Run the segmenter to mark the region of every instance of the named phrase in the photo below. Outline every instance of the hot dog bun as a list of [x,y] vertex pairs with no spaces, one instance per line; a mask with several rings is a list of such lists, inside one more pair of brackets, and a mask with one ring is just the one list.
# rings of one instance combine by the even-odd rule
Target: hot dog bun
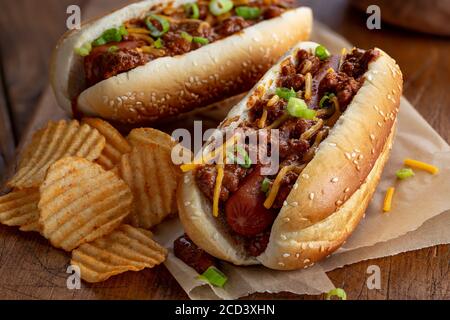
[[[237,246],[233,238],[220,221],[212,216],[210,202],[197,187],[193,173],[187,173],[180,183],[178,203],[180,217],[187,233],[196,244],[212,255],[238,265],[261,264],[272,269],[289,270],[307,267],[335,251],[353,231],[362,217],[377,185],[391,148],[402,89],[402,75],[394,60],[381,50],[377,49],[381,55],[369,64],[364,83],[344,113],[321,144],[314,158],[309,162],[297,181],[298,187],[292,190],[272,227],[269,243],[265,252],[256,258],[247,256],[243,248]],[[247,97],[231,110],[228,118],[239,116],[239,120],[231,125],[236,126],[247,118],[247,101],[258,87],[268,88],[275,80],[280,70],[280,63],[271,69],[247,96]],[[318,45],[309,41],[299,44],[291,50],[280,61],[284,61],[288,57],[293,57],[299,49],[312,50]]]
[[[86,115],[98,116],[112,121],[130,124],[146,123],[170,116],[177,115],[204,106],[245,91],[246,87],[255,83],[285,51],[300,40],[305,40],[309,37],[312,26],[312,11],[304,7],[287,11],[279,17],[267,20],[245,29],[241,32],[180,56],[159,58],[142,66],[103,81],[85,90],[84,72],[81,58],[74,53],[74,49],[99,37],[106,29],[119,26],[124,22],[133,18],[140,17],[151,8],[158,4],[167,3],[162,0],[147,0],[130,5],[83,26],[81,30],[68,32],[60,41],[54,52],[51,67],[51,82],[59,104],[67,111],[71,111],[72,101],[79,94],[76,107]],[[176,0],[174,6],[182,5],[193,0]]]

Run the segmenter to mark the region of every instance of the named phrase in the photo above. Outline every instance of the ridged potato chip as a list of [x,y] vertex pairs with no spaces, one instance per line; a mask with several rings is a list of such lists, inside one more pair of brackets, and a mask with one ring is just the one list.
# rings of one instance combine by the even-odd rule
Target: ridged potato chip
[[84,118],[81,123],[85,123],[92,127],[96,129],[105,137],[106,141],[106,145],[102,152],[101,156],[95,161],[99,164],[105,169],[108,170],[112,169],[120,160],[122,155],[131,151],[131,147],[128,141],[122,136],[120,132],[115,129],[112,125],[105,121],[101,119],[97,118]]
[[154,143],[171,149],[175,146],[176,142],[172,138],[171,136],[161,131],[155,129],[149,128],[139,128],[131,131],[127,138],[130,143],[134,146],[141,144],[145,144]]
[[71,265],[80,267],[80,274],[82,279],[88,282],[93,283],[104,281],[112,276],[129,271],[139,271],[145,268],[151,268],[165,261],[167,254],[167,250],[161,246],[152,239],[152,233],[146,230],[137,228],[127,225],[122,225],[108,235],[98,239],[90,243],[83,244],[72,252],[72,256]]
[[158,224],[169,215],[177,212],[176,201],[176,194],[177,184],[182,171],[172,163],[170,149],[166,147],[153,143],[148,143],[134,146],[131,152],[123,156],[119,168],[119,174],[129,185],[134,197],[134,206],[133,211],[127,220],[132,226],[148,229]]
[[23,153],[16,173],[8,183],[8,187],[20,189],[38,187],[44,179],[47,171],[51,164],[60,159],[69,156],[74,156],[83,157],[89,160],[94,160],[99,157],[105,145],[105,139],[99,132],[88,125],[84,125],[80,126],[79,122],[75,120],[69,122],[63,120],[58,122],[49,122],[47,127],[35,133],[30,144],[26,148]]
[[105,170],[99,165],[82,158],[68,157],[58,161],[50,167],[44,182],[40,188],[41,197],[38,205],[40,212],[40,223],[42,227],[42,234],[56,247],[71,251],[83,243],[92,241],[109,233],[120,225],[124,219],[131,211],[133,198],[129,187],[115,173]]
[[39,232],[40,228],[38,223],[39,219],[39,215],[38,204],[40,196],[39,195],[39,189],[35,188],[36,189],[26,189],[18,191],[14,191],[10,193],[0,197],[0,223],[10,226],[20,226],[22,231],[35,231]]

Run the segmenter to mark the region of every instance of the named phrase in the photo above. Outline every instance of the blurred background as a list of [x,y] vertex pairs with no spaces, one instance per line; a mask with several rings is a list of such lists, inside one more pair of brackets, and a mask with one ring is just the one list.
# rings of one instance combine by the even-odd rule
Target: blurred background
[[[386,51],[398,61],[405,76],[405,95],[419,111],[448,142],[450,137],[450,105],[450,92],[449,88],[450,80],[450,0],[354,0],[302,0],[297,3],[311,7],[314,11],[315,18],[339,33],[356,46],[366,48],[377,46]],[[73,4],[80,5],[83,19],[106,12],[128,1],[121,0],[0,0],[0,25],[1,31],[0,58],[0,140],[1,144],[0,175],[6,165],[13,157],[15,147],[20,140],[39,100],[48,85],[48,68],[52,50],[60,36],[66,31],[67,7]],[[370,30],[365,26],[369,15],[365,11],[370,4],[380,5],[382,22],[380,30]]]

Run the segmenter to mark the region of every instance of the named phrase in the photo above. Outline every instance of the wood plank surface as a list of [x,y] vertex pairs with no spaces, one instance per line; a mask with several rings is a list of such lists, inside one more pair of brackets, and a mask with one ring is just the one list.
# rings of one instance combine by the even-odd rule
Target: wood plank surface
[[[83,13],[108,11],[110,6],[120,0],[107,1],[81,0],[1,0],[0,25],[2,29],[0,49],[1,74],[4,92],[0,92],[0,138],[1,146],[0,173],[2,178],[2,161],[11,161],[14,142],[18,142],[27,130],[27,124],[32,117],[34,108],[39,100],[43,103],[55,103],[48,95],[41,97],[48,84],[48,66],[51,51],[58,38],[65,30],[66,7],[70,4],[80,4]],[[163,266],[141,272],[121,275],[101,284],[91,285],[83,284],[83,290],[69,291],[66,287],[68,255],[50,247],[45,239],[33,234],[23,234],[12,228],[0,227],[0,298],[5,299],[187,299],[188,297],[167,270]],[[398,61],[405,75],[405,95],[426,119],[446,141],[450,141],[450,92],[447,87],[450,82],[449,39],[413,33],[383,24],[381,30],[371,31],[365,27],[366,15],[350,7],[346,0],[307,0],[300,2],[312,7],[317,18],[358,46],[363,47],[379,46],[388,52]],[[450,299],[450,283],[449,274],[450,246],[446,245],[419,250],[385,258],[362,262],[328,273],[335,285],[344,288],[351,299]],[[366,285],[367,267],[374,264],[380,267],[382,275],[382,290],[368,290]],[[316,299],[322,297],[299,296],[288,293],[274,295],[254,294],[248,299]]]

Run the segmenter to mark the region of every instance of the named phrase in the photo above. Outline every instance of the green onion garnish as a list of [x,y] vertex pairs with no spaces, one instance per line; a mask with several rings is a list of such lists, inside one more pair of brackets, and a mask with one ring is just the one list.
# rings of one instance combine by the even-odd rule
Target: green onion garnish
[[339,288],[336,288],[331,290],[326,294],[325,299],[327,300],[331,300],[331,297],[337,297],[341,299],[339,300],[347,300],[347,296],[345,291],[343,289]]
[[309,109],[308,109],[307,105],[304,100],[297,98],[290,98],[288,103],[287,110],[289,115],[293,117],[307,119],[307,120],[311,120],[315,118],[316,114],[315,110]]
[[163,48],[164,45],[162,40],[163,39],[159,38],[155,41],[154,41],[153,45],[156,49],[160,49]]
[[[147,26],[147,27],[150,31],[150,33],[154,38],[158,38],[160,37],[169,31],[170,27],[170,25],[169,21],[165,18],[157,15],[151,14],[145,18],[145,22]],[[153,26],[152,20],[158,21],[161,26],[162,30],[159,30],[154,24]]]
[[92,43],[93,46],[99,46],[104,45],[110,42],[118,42],[122,41],[123,37],[124,36],[128,35],[128,32],[124,26],[122,25],[121,27],[117,28],[112,28],[105,31],[103,33],[99,38],[95,39]]
[[216,16],[219,16],[232,10],[234,5],[232,1],[230,0],[212,0],[209,5],[209,9],[212,14]]
[[192,19],[199,19],[200,15],[199,7],[198,7],[197,3],[188,3],[184,5],[185,13],[186,11],[186,16]]
[[239,155],[243,158],[244,162],[245,163],[239,163],[240,166],[247,169],[251,168],[252,162],[246,150],[243,148],[239,146],[237,146],[236,149]]
[[87,43],[82,46],[83,47],[77,48],[75,48],[75,53],[83,57],[88,56],[92,50],[92,46],[91,43]]
[[315,52],[315,56],[316,56],[321,60],[325,60],[331,56],[330,52],[327,49],[327,48],[321,45],[320,45],[316,47]]
[[286,100],[289,101],[289,99],[298,96],[293,88],[289,89],[288,88],[280,87],[281,88],[277,88],[275,92],[277,96]]
[[109,46],[108,51],[109,53],[113,53],[119,50],[119,47],[114,45],[110,47]]
[[185,31],[181,32],[182,39],[183,38],[189,42],[192,42],[193,41],[193,37],[189,34],[186,32]]
[[214,266],[211,266],[201,275],[196,278],[198,279],[207,282],[214,286],[218,287],[223,288],[226,283],[228,280],[227,276]]
[[259,18],[261,15],[261,9],[254,7],[244,6],[240,6],[235,9],[237,15],[247,20],[251,20]]
[[325,93],[325,94],[322,98],[319,103],[319,106],[322,108],[329,108],[331,105],[330,106],[331,100],[334,96],[335,98],[335,94],[333,93]]
[[264,179],[261,185],[261,190],[263,193],[267,193],[268,192],[270,188],[271,180],[267,178],[264,178]]
[[415,175],[414,171],[410,168],[402,168],[396,172],[396,175],[398,179],[403,180],[411,177]]
[[210,41],[206,38],[202,37],[193,37],[193,42],[196,43],[203,45],[207,45],[209,42]]

